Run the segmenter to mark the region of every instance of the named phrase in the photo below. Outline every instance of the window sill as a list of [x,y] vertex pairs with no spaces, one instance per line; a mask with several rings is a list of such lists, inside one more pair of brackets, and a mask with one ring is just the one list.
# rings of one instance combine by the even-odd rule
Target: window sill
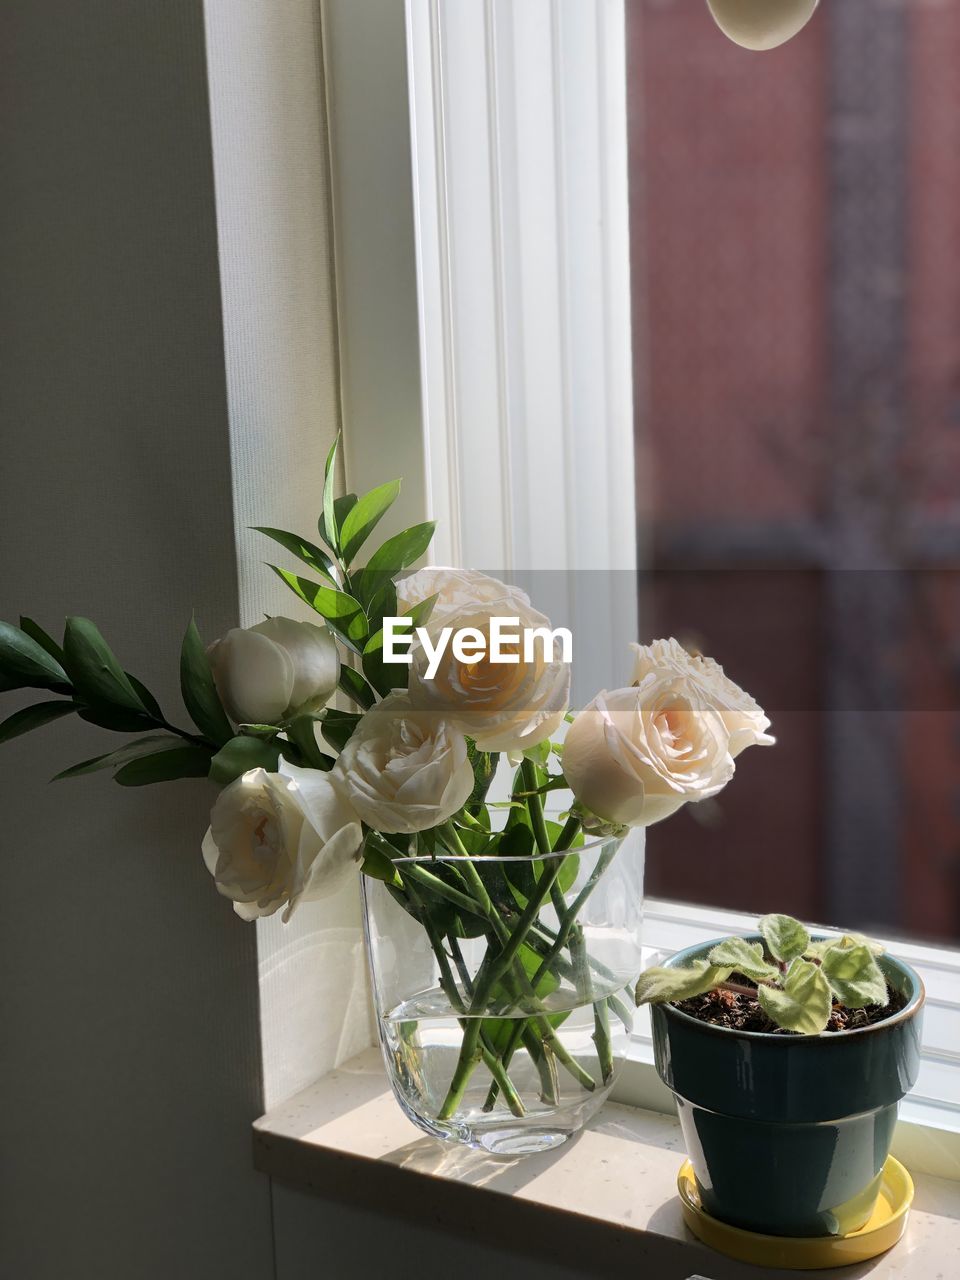
[[[330,1199],[483,1240],[593,1275],[644,1261],[659,1280],[684,1280],[696,1272],[715,1280],[755,1280],[757,1269],[722,1258],[698,1243],[683,1225],[674,1185],[683,1150],[679,1129],[673,1117],[611,1102],[580,1136],[555,1152],[514,1161],[492,1160],[470,1151],[449,1150],[421,1135],[399,1110],[385,1078],[379,1051],[370,1049],[264,1116],[254,1127],[254,1162],[263,1173]],[[917,1194],[906,1238],[891,1253],[868,1265],[818,1273],[826,1278],[929,1276],[947,1272],[960,1247],[957,1184],[921,1173],[915,1176]],[[771,1280],[796,1273],[768,1271]]]

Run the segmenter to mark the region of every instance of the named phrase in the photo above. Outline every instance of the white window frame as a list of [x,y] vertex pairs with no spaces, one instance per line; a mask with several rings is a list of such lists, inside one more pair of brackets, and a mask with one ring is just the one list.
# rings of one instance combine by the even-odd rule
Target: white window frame
[[[606,569],[632,577],[637,563],[630,324],[625,65],[623,0],[467,0],[323,0],[342,362],[342,395],[348,479],[354,489],[402,473],[407,487],[397,520],[440,519],[434,561],[508,570]],[[921,971],[928,993],[923,1067],[918,1088],[904,1103],[896,1147],[917,1171],[960,1178],[960,951],[895,942],[892,948]],[[738,913],[652,900],[645,905],[648,956],[753,927],[753,918]],[[642,1017],[617,1099],[658,1110],[672,1111],[672,1099],[655,1074]],[[619,649],[637,630],[635,591],[608,589],[605,643]],[[596,599],[573,601],[572,616],[586,621],[574,634],[587,635]],[[549,528],[529,517],[548,508]]]

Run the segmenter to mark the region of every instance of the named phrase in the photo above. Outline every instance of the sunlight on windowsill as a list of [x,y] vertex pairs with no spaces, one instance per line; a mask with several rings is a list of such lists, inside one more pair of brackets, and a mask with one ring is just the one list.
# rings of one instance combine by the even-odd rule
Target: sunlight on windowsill
[[[263,1173],[338,1202],[359,1205],[470,1236],[482,1220],[484,1232],[495,1231],[501,1246],[552,1258],[594,1274],[613,1264],[654,1263],[659,1280],[684,1280],[696,1271],[715,1280],[747,1280],[758,1275],[757,1269],[725,1258],[703,1247],[684,1227],[676,1193],[676,1176],[683,1159],[682,1139],[675,1118],[619,1104],[609,1104],[581,1134],[554,1152],[517,1159],[493,1159],[465,1149],[448,1148],[422,1135],[402,1114],[388,1086],[378,1049],[370,1049],[265,1115],[255,1126],[255,1164]],[[818,1273],[825,1277],[935,1276],[960,1249],[960,1196],[955,1182],[918,1174],[915,1200],[906,1237],[888,1254],[870,1263]],[[787,1278],[793,1272],[767,1271],[766,1276]]]

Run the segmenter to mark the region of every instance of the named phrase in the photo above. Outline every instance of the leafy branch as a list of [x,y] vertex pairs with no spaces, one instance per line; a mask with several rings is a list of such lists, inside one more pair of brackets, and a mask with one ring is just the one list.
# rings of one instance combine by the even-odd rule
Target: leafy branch
[[[340,689],[364,710],[395,688],[407,686],[407,670],[403,664],[385,664],[382,659],[384,618],[398,616],[397,595],[394,578],[426,552],[435,531],[435,521],[420,523],[387,539],[360,569],[355,567],[355,560],[400,493],[400,481],[391,481],[361,496],[352,493],[334,498],[335,471],[339,445],[339,437],[329,452],[325,465],[323,511],[318,522],[318,534],[327,551],[291,532],[262,526],[258,530],[279,544],[322,578],[319,582],[272,563],[268,565],[299,599],[320,615],[346,650],[354,655],[360,667],[342,666]],[[413,626],[426,622],[434,600],[421,602],[408,612]]]
[[[62,645],[30,618],[21,618],[19,627],[0,622],[0,693],[36,687],[51,697],[18,710],[0,724],[0,744],[72,714],[99,727],[134,737],[116,749],[77,763],[56,776],[62,780],[112,768],[117,783],[134,786],[186,777],[207,777],[224,786],[253,767],[276,771],[281,757],[298,766],[329,770],[335,761],[316,741],[318,723],[325,741],[339,751],[360,718],[328,708],[274,724],[232,724],[216,688],[210,659],[194,620],[184,634],[180,657],[180,689],[193,728],[185,730],[167,719],[151,691],[122,666],[93,622],[82,617],[67,618]],[[345,649],[356,656],[358,668],[341,663],[339,689],[364,712],[394,687],[406,685],[406,666],[383,663],[383,619],[398,614],[395,576],[428,550],[435,522],[421,523],[386,540],[361,568],[355,562],[373,532],[400,493],[399,480],[380,486],[365,495],[333,496],[339,438],[326,457],[322,513],[317,525],[323,546],[284,530],[263,526],[258,529],[299,560],[319,581],[270,565],[286,585],[324,619],[329,630]],[[423,625],[433,606],[433,597],[409,610],[411,626]]]

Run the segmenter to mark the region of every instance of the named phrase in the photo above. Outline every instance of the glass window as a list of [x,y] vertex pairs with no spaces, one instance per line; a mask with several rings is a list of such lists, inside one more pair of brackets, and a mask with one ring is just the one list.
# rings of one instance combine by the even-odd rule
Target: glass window
[[824,3],[802,35],[772,53],[748,53],[723,38],[700,5],[684,0],[630,0],[627,11],[638,499],[647,557],[640,602],[644,634],[673,634],[712,655],[769,710],[780,745],[742,756],[737,785],[649,831],[648,888],[652,895],[707,903],[751,911],[783,910],[811,919],[949,943],[960,942],[960,165],[960,4],[922,0],[893,5]]

